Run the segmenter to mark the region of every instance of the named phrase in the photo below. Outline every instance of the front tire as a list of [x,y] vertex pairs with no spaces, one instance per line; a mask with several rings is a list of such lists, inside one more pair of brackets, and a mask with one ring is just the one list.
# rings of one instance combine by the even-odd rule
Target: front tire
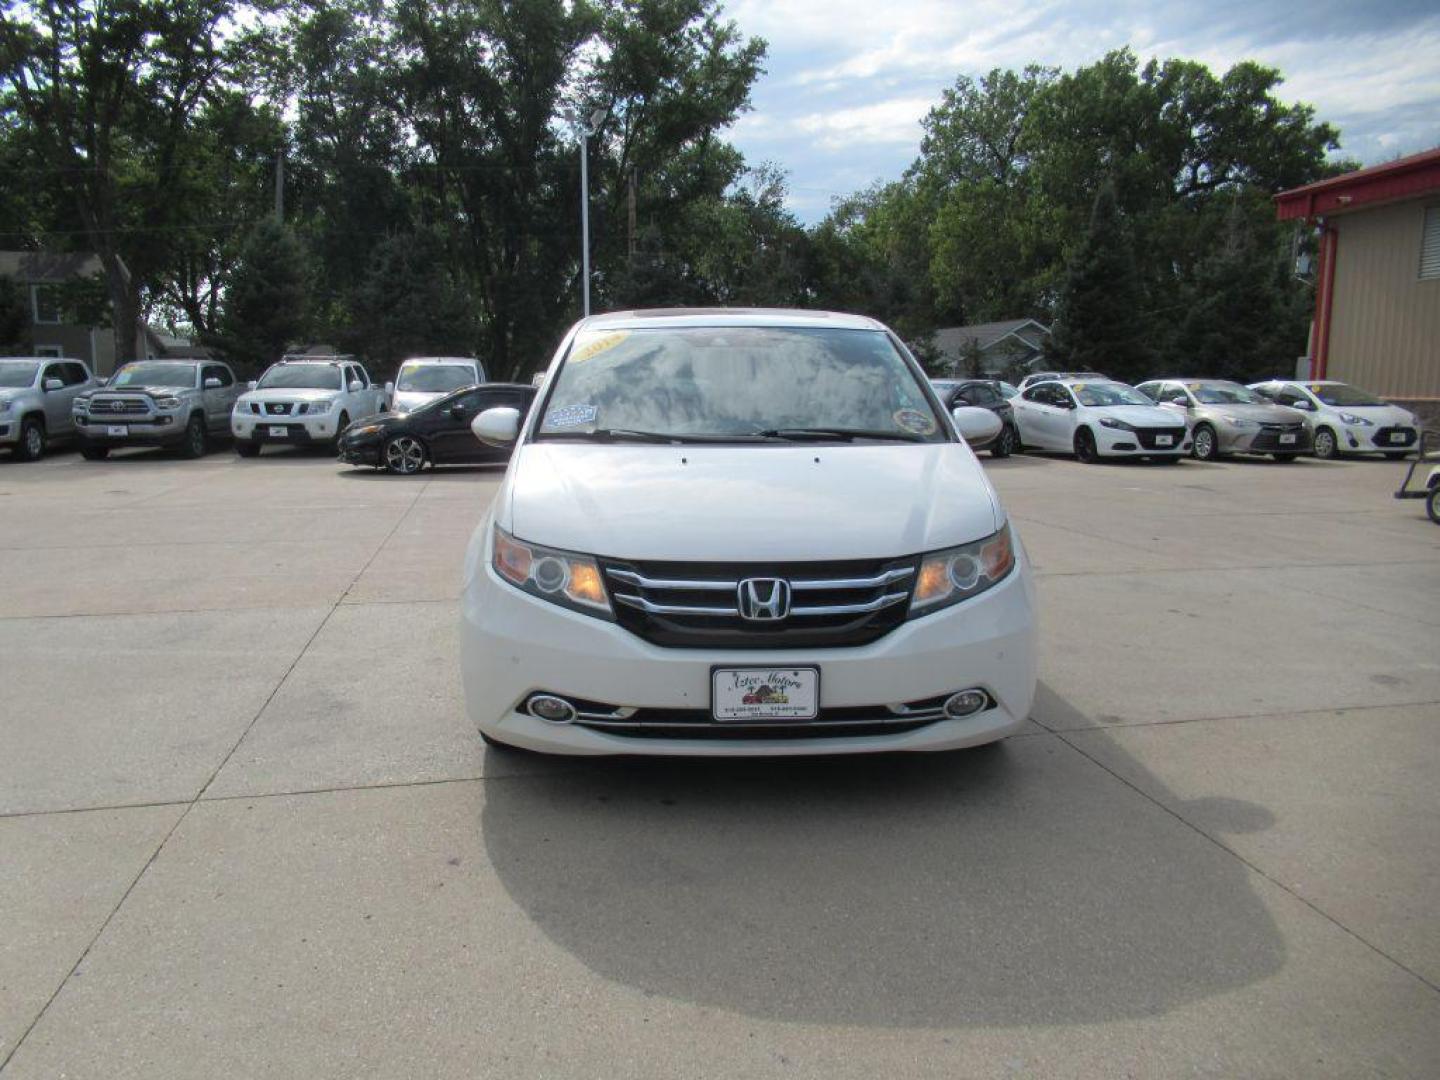
[[1315,432],[1313,451],[1314,456],[1323,460],[1333,460],[1339,457],[1339,446],[1334,432],[1325,426]]
[[204,456],[208,447],[208,437],[203,416],[197,413],[192,415],[188,421],[183,439],[179,447],[179,453],[182,458],[192,460]]
[[45,428],[43,422],[34,416],[26,419],[22,422],[19,440],[15,449],[15,455],[20,461],[33,462],[43,457],[46,444]]
[[391,438],[385,444],[382,452],[385,468],[394,475],[412,476],[421,471],[427,459],[426,447],[417,439],[409,435],[400,435]]
[[86,446],[81,448],[81,454],[84,459],[88,461],[99,461],[104,460],[108,457],[109,451],[109,447],[103,446]]
[[262,448],[260,443],[256,442],[241,440],[237,439],[234,444],[235,451],[240,458],[254,458],[259,456]]
[[1440,484],[1430,488],[1429,492],[1426,499],[1426,507],[1428,516],[1433,523],[1440,525]]
[[998,459],[1008,458],[1014,452],[1018,439],[1011,425],[1005,424],[990,451],[990,457]]
[[1220,457],[1218,438],[1214,429],[1208,424],[1201,424],[1196,427],[1193,435],[1192,454],[1197,460],[1208,461],[1214,461]]
[[1074,437],[1074,453],[1078,461],[1085,464],[1095,464],[1099,462],[1099,454],[1094,435],[1088,428],[1082,427],[1076,433]]

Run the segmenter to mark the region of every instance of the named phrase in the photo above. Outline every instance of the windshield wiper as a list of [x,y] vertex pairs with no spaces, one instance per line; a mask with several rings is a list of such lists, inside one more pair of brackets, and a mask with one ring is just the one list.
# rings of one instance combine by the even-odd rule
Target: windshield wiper
[[913,442],[926,442],[925,437],[917,433],[893,430],[828,427],[799,427],[795,428],[776,428],[757,431],[751,434],[760,437],[785,439],[792,441],[806,441],[817,438],[823,438],[850,442],[861,439]]
[[668,433],[620,428],[602,428],[591,431],[578,431],[556,430],[540,432],[537,439],[548,439],[574,438],[601,441],[626,441],[663,443],[677,445],[700,443],[730,443],[755,441],[760,437],[752,433],[721,434],[701,433]]

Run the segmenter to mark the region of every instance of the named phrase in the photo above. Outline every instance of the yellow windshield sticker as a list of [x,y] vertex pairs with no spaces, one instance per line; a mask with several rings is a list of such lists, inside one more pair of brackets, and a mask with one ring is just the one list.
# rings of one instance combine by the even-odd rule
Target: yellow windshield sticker
[[1201,389],[1201,383],[1188,383],[1187,386],[1189,390],[1194,391]]
[[573,349],[568,361],[575,364],[582,363],[600,354],[616,347],[626,340],[630,335],[630,331],[617,331],[592,337]]
[[1086,389],[1086,384],[1082,383],[1078,383],[1076,384],[1071,384],[1071,389],[1077,393]]

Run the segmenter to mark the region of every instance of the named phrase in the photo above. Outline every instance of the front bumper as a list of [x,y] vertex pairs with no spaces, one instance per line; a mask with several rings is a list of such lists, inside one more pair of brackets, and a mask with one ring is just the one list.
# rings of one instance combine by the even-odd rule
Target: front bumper
[[[520,592],[493,574],[486,552],[462,599],[462,670],[468,715],[481,731],[503,742],[542,752],[579,755],[760,756],[949,750],[991,742],[1016,732],[1029,714],[1036,682],[1036,621],[1028,561],[1017,543],[1017,569],[1000,585],[972,600],[904,624],[870,645],[852,648],[776,650],[715,650],[664,648],[647,643],[616,624],[562,608]],[[881,719],[895,716],[887,707],[977,687],[987,690],[994,706],[961,720],[941,719],[902,731],[848,736],[820,723],[783,728],[773,725],[764,738],[720,737],[723,724],[708,722],[709,733],[638,737],[543,720],[518,710],[536,691],[640,710],[709,712],[712,666],[817,666],[820,670],[820,709],[864,709]]]
[[314,417],[268,416],[233,412],[231,416],[231,430],[233,437],[241,441],[274,445],[311,445],[319,443],[333,443],[337,437],[338,414],[329,413]]
[[81,444],[91,446],[120,447],[129,446],[146,447],[175,445],[184,439],[186,429],[179,416],[133,417],[118,416],[114,418],[75,415],[75,433]]
[[0,445],[18,443],[20,428],[20,424],[18,414],[7,413],[0,417]]
[[1313,448],[1313,438],[1309,430],[1303,427],[1295,433],[1293,442],[1281,442],[1281,434],[1257,429],[1239,429],[1223,424],[1215,424],[1219,440],[1219,448],[1223,453],[1284,454],[1293,453],[1298,454],[1309,453]]
[[1156,446],[1148,447],[1143,444],[1141,436],[1136,432],[1097,425],[1092,429],[1095,433],[1098,453],[1105,456],[1158,457],[1181,456],[1189,451],[1191,443],[1189,431],[1178,427],[1173,434],[1174,442],[1170,447]]
[[342,436],[337,445],[337,456],[341,462],[353,465],[378,466],[382,465],[382,442],[377,439],[358,440]]

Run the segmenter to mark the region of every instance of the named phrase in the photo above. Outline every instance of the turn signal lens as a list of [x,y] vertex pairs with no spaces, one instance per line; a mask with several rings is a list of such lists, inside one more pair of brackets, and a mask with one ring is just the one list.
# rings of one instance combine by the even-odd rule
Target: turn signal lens
[[612,611],[598,566],[593,558],[522,542],[496,526],[494,530],[492,565],[498,575],[529,594],[565,607],[604,617],[612,617]]
[[912,617],[955,604],[985,591],[1006,577],[1015,566],[1015,552],[1008,522],[997,533],[971,544],[930,554],[922,559],[910,608]]

